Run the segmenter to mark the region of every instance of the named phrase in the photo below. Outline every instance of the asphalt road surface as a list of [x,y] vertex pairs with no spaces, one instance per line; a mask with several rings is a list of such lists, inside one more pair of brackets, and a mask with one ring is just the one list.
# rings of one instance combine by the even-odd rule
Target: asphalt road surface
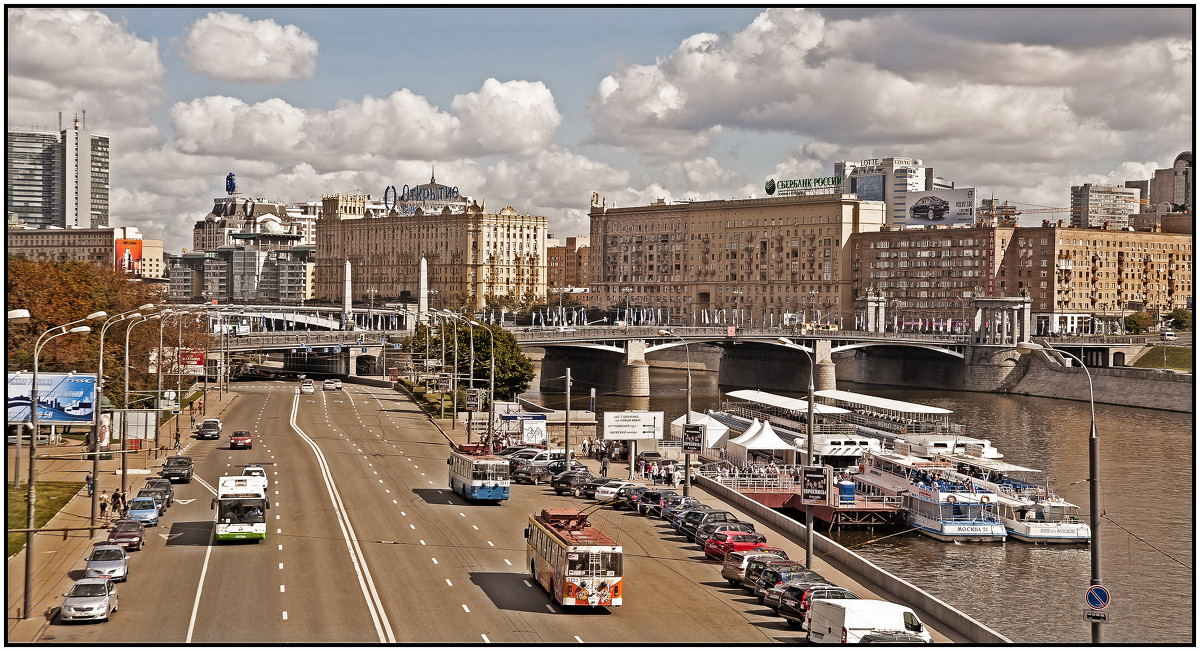
[[[509,643],[513,644],[722,643],[758,644],[802,641],[802,633],[720,577],[720,566],[672,532],[664,521],[604,508],[591,516],[592,522],[624,547],[625,605],[609,610],[557,606],[530,576],[523,533],[529,513],[554,506],[584,507],[588,501],[556,496],[547,486],[514,485],[511,499],[498,504],[466,502],[448,490],[446,439],[409,400],[389,389],[345,384],[345,389],[300,396],[293,382],[234,384],[240,396],[223,416],[224,432],[219,441],[192,441],[187,453],[196,461],[196,478],[189,484],[176,484],[176,500],[158,527],[148,529],[145,549],[132,553],[130,580],[119,585],[120,609],[106,625],[53,624],[45,639],[58,643],[238,644],[273,643]],[[210,503],[218,477],[240,473],[244,464],[263,464],[269,479],[266,541],[213,544]],[[229,450],[227,435],[235,429],[251,429],[255,440],[251,450]]]

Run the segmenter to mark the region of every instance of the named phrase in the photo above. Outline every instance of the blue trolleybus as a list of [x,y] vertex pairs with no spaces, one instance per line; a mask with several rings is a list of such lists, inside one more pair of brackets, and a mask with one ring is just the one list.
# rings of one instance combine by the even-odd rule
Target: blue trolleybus
[[486,446],[472,446],[468,445],[452,450],[448,463],[450,488],[465,499],[498,501],[508,499],[510,491],[510,463],[508,459],[486,453]]

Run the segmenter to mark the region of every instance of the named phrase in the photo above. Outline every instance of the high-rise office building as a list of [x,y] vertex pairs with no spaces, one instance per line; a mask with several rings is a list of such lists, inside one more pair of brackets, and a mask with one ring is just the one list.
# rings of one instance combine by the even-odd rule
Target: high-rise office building
[[25,225],[41,228],[46,226],[89,228],[109,226],[109,192],[110,186],[109,137],[92,133],[86,126],[85,120],[75,118],[69,128],[64,129],[60,126],[58,133],[32,130],[8,130],[6,143],[7,175],[7,212]]
[[881,159],[870,159],[859,161],[838,161],[834,163],[834,176],[842,178],[842,192],[855,194],[863,201],[883,201],[886,205],[887,225],[892,226],[904,226],[910,224],[907,208],[909,194],[928,191],[954,189],[954,183],[934,175],[934,168],[925,166],[922,160],[904,157],[886,157]]

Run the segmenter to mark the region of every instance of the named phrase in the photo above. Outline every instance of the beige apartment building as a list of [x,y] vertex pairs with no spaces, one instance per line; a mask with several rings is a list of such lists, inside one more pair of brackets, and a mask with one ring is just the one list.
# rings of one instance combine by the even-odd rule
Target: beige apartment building
[[94,228],[17,228],[9,227],[7,233],[6,254],[37,262],[48,262],[72,260],[87,262],[99,267],[110,269],[114,268],[115,242],[114,230],[108,227]]
[[547,272],[548,290],[550,294],[563,293],[569,294],[574,301],[586,306],[591,306],[590,293],[579,292],[589,287],[590,275],[590,240],[586,237],[567,237],[564,245],[550,244],[547,248]]
[[[390,210],[383,216],[373,217],[367,207],[370,197],[360,194],[325,194],[321,214],[316,225],[316,278],[314,292],[316,301],[343,301],[346,260],[351,264],[351,296],[353,301],[415,301],[419,291],[420,260],[426,259],[430,307],[483,309],[487,305],[517,305],[545,299],[547,291],[547,216],[520,215],[509,206],[492,215],[474,201],[428,213],[423,210],[405,211]],[[417,189],[449,188],[432,183]]]
[[624,208],[608,207],[594,194],[591,209],[591,305],[605,308],[624,306],[661,310],[664,317],[682,324],[728,323],[781,324],[786,314],[829,315],[852,314],[854,294],[849,272],[852,256],[846,244],[854,233],[879,231],[885,221],[885,203],[877,201],[863,201],[844,193],[750,199],[665,203]]
[[1189,307],[1192,294],[1192,239],[1190,234],[1067,227],[1045,221],[1041,227],[928,227],[921,229],[885,230],[855,235],[850,244],[853,259],[850,280],[855,296],[863,296],[870,288],[888,297],[888,321],[897,318],[909,323],[923,320],[949,326],[967,318],[972,297],[1015,297],[1027,292],[1031,300],[1036,334],[1120,332],[1123,315],[1140,310],[1163,315],[1178,307]]

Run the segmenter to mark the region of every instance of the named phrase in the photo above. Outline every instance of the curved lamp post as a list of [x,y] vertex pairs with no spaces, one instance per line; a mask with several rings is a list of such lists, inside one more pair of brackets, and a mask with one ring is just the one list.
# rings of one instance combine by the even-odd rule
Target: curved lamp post
[[[1101,550],[1100,525],[1101,503],[1099,449],[1095,418],[1094,395],[1090,371],[1080,358],[1064,350],[1054,349],[1058,353],[1076,360],[1084,370],[1088,380],[1091,418],[1089,444],[1089,514],[1091,530],[1090,550],[1091,570],[1090,586],[1101,585]],[[1037,351],[1045,351],[1050,349],[1030,341],[1016,343],[1017,352],[1025,356]],[[1092,644],[1102,644],[1101,622],[1092,621]]]
[[[670,336],[678,339],[683,343],[685,350],[685,357],[687,364],[686,405],[685,425],[691,425],[692,403],[692,381],[689,346],[687,340],[670,330],[663,329],[658,331],[659,336]],[[685,482],[683,496],[690,496],[691,464],[691,452],[685,452]]]
[[489,336],[490,353],[489,386],[489,394],[488,398],[489,406],[488,442],[491,443],[491,437],[493,432],[492,428],[494,423],[494,401],[495,359],[494,334],[491,328],[479,322],[472,322],[486,330]]
[[[33,372],[30,401],[31,437],[29,455],[27,510],[26,551],[22,617],[26,619],[30,617],[30,608],[32,577],[32,565],[35,556],[33,546],[35,522],[36,482],[36,449],[39,424],[38,385],[38,362],[41,348],[52,339],[71,333],[86,333],[91,331],[90,326],[75,326],[84,321],[98,319],[107,316],[107,312],[99,311],[67,324],[54,327],[42,333],[35,342],[33,361]],[[93,483],[93,496],[96,493]],[[18,442],[21,437],[18,431]]]
[[158,313],[144,316],[130,322],[127,328],[125,347],[124,397],[123,408],[127,411],[122,419],[122,464],[121,493],[125,494],[127,489],[128,467],[127,461],[128,441],[128,421],[129,397],[129,343],[131,330],[137,324],[161,317]]
[[[808,358],[810,371],[807,398],[806,442],[807,454],[806,464],[812,467],[814,454],[814,438],[813,434],[815,393],[814,372],[814,360],[812,355],[805,349],[786,338],[780,337],[776,341],[805,353]],[[812,504],[805,504],[806,522],[806,568],[812,569],[814,557],[814,513]]]
[[[104,378],[104,345],[106,333],[109,327],[123,320],[142,317],[141,310],[147,310],[155,308],[154,304],[146,304],[134,309],[108,318],[101,326],[97,383],[97,395],[96,402],[97,416],[102,407]],[[99,478],[99,427],[97,418],[97,424],[93,425],[92,433],[93,449],[91,450],[93,459],[93,478]],[[93,495],[90,518],[90,527],[95,527],[98,510],[99,491],[94,490]]]

